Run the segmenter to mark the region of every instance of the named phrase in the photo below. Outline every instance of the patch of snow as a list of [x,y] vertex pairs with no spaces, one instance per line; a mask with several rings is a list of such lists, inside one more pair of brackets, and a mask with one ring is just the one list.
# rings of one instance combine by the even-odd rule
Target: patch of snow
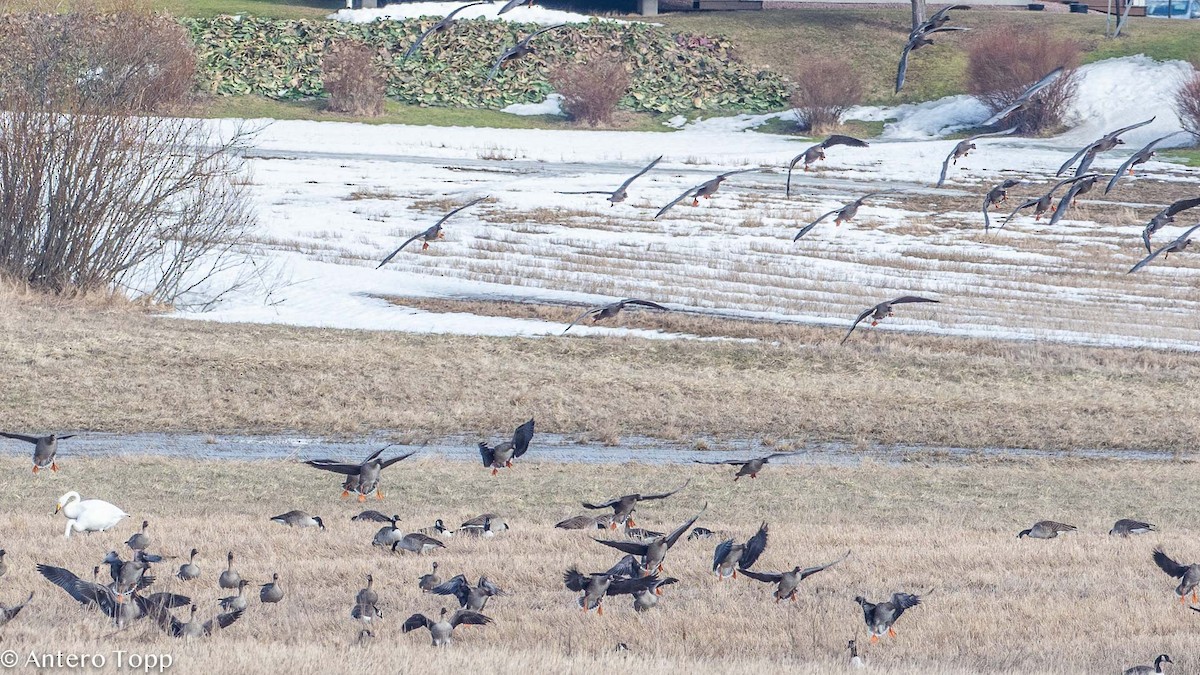
[[[562,23],[586,23],[592,20],[617,23],[631,23],[626,21],[545,8],[541,6],[521,6],[501,15],[497,15],[504,3],[496,2],[469,7],[456,15],[455,19],[484,19],[544,25],[554,25]],[[443,17],[466,3],[460,2],[405,2],[374,9],[342,9],[327,17],[332,20],[354,23],[368,23],[380,20],[394,20],[425,17]]]
[[972,126],[992,114],[987,106],[973,96],[959,95],[926,102],[889,107],[871,106],[856,106],[843,113],[842,119],[856,119],[866,121],[876,121],[893,120],[886,124],[881,138],[896,140],[908,140],[937,138],[962,128]]
[[507,113],[520,116],[565,116],[561,106],[563,98],[560,94],[554,93],[550,93],[545,100],[539,103],[515,104],[509,105],[500,111]]
[[[772,120],[794,115],[794,111],[784,111],[762,114],[740,114],[729,116],[723,116],[704,119],[699,118],[681,127],[700,132],[731,133],[751,130]],[[672,122],[678,118],[672,118]]]
[[663,122],[664,125],[675,129],[681,129],[688,123],[688,119],[682,115],[677,115]]

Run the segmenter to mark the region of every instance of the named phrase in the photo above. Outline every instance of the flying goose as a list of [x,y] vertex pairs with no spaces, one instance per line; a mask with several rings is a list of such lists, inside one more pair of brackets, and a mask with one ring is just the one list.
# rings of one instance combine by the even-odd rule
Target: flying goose
[[954,146],[943,162],[939,178],[936,187],[942,187],[946,179],[949,167],[957,164],[957,159],[967,157],[972,150],[977,149],[975,141],[983,138],[1009,135],[1017,131],[1016,126],[1000,131],[978,134],[959,141]]
[[1163,663],[1173,663],[1169,655],[1165,654],[1160,654],[1155,660],[1153,666],[1144,665],[1140,665],[1129,668],[1124,671],[1124,675],[1152,675],[1164,673]]
[[970,28],[943,26],[939,25],[919,32],[913,31],[902,51],[898,66],[895,85],[895,93],[899,94],[905,82],[909,56],[910,52],[925,46],[935,44],[928,36],[934,33],[943,32],[966,31]]
[[1058,79],[1064,73],[1064,68],[1060,66],[1051,71],[1029,87],[1017,98],[1007,106],[998,111],[979,125],[986,127],[993,126],[1003,121],[1013,114],[1024,109],[1032,103],[1035,96]]
[[272,581],[260,587],[260,602],[265,603],[273,604],[280,602],[284,596],[284,592],[279,583],[279,576],[277,572],[272,575]]
[[631,554],[642,557],[643,574],[649,574],[654,571],[663,572],[663,563],[668,551],[707,509],[707,503],[700,512],[665,536],[658,538],[646,543],[627,541],[614,541],[593,539],[603,545]]
[[654,581],[645,588],[639,588],[633,591],[633,609],[637,612],[645,612],[657,606],[658,599],[662,594],[659,587],[676,583],[680,580],[673,577],[669,577],[662,579],[655,576],[650,578]]
[[533,39],[547,32],[565,27],[567,23],[550,26],[540,29],[528,35],[513,46],[505,50],[493,65],[487,77],[486,82],[490,82],[495,78],[503,64],[511,60],[514,60],[536,52],[535,47],[530,43]]
[[833,134],[818,144],[809,147],[803,152],[795,156],[789,163],[785,194],[790,198],[790,186],[793,169],[796,164],[803,160],[803,171],[808,172],[810,166],[816,162],[827,159],[823,151],[828,148],[843,145],[853,147],[869,147],[868,142],[846,135]]
[[746,460],[724,460],[714,461],[694,460],[695,463],[711,465],[739,465],[740,467],[736,473],[734,479],[734,483],[744,476],[749,476],[753,479],[757,479],[757,474],[768,464],[770,460],[795,454],[791,452],[772,453],[768,456]]
[[1078,530],[1075,526],[1054,521],[1046,520],[1035,523],[1031,528],[1020,531],[1016,538],[1022,538],[1026,536],[1036,539],[1051,539],[1055,538],[1062,532],[1072,532]]
[[[358,494],[358,501],[365,501],[366,496],[374,492],[377,499],[381,500],[385,497],[379,489],[379,481],[382,471],[394,464],[415,455],[415,451],[385,460],[378,459],[382,452],[392,446],[388,445],[376,451],[360,464],[351,464],[328,459],[309,460],[304,463],[314,468],[345,475],[351,478],[357,478],[357,482],[353,484]],[[342,497],[349,497],[351,485],[346,485],[343,490]]]
[[415,533],[411,533],[403,536],[392,543],[391,548],[392,552],[406,551],[419,554],[422,554],[437,548],[445,548],[444,544],[438,540],[423,534]]
[[1131,535],[1139,535],[1158,530],[1155,525],[1145,522],[1129,519],[1121,519],[1116,521],[1112,529],[1110,529],[1109,536],[1118,535],[1122,537],[1127,537]]
[[[48,580],[61,588],[82,605],[86,607],[99,609],[120,627],[145,616],[152,607],[160,605],[171,608],[187,605],[191,602],[190,597],[168,593],[155,593],[145,597],[138,595],[135,591],[129,594],[127,602],[117,594],[112,587],[93,581],[85,581],[66,569],[38,563],[36,570]],[[98,573],[99,568],[95,568],[93,572]]]
[[920,604],[920,596],[897,592],[893,594],[890,600],[879,603],[871,603],[861,596],[856,597],[855,601],[859,604],[863,612],[864,620],[871,634],[870,641],[874,643],[885,633],[891,637],[895,637],[894,624],[906,610]]
[[1200,197],[1178,200],[1165,207],[1153,216],[1144,228],[1142,238],[1147,254],[1152,252],[1150,237],[1163,227],[1174,223],[1176,214],[1200,205]]
[[655,220],[675,206],[688,198],[692,198],[692,206],[698,206],[700,198],[708,199],[719,190],[720,186],[728,177],[738,174],[758,171],[758,168],[737,170],[723,173],[712,179],[688,189],[658,211],[654,217]]
[[432,564],[432,569],[431,573],[423,575],[418,579],[418,587],[423,592],[430,592],[436,587],[441,585],[441,578],[437,575],[438,564],[435,560]]
[[419,628],[428,628],[431,634],[433,646],[448,646],[452,641],[453,630],[460,625],[486,625],[492,623],[492,619],[480,613],[466,610],[458,610],[446,620],[447,609],[443,607],[438,621],[434,621],[422,614],[418,613],[412,615],[403,623],[402,630],[406,633]]
[[23,441],[34,445],[33,456],[33,473],[37,474],[40,470],[49,467],[54,473],[59,470],[56,461],[56,455],[58,447],[58,441],[72,438],[76,435],[59,435],[52,433],[46,436],[33,436],[4,432],[0,432],[0,437]]
[[1185,565],[1177,562],[1169,557],[1160,545],[1153,550],[1153,559],[1156,565],[1169,576],[1180,579],[1180,583],[1175,591],[1182,604],[1186,604],[1188,595],[1190,592],[1192,603],[1198,602],[1197,593],[1197,587],[1200,583],[1200,563]]
[[772,593],[777,603],[783,600],[791,599],[793,602],[797,601],[797,594],[800,583],[808,577],[836,565],[845,560],[850,554],[849,550],[842,557],[826,564],[802,569],[798,565],[788,572],[760,572],[739,568],[744,576],[761,582],[777,584],[777,589]]
[[432,34],[447,32],[456,23],[455,16],[462,11],[470,7],[486,3],[484,2],[473,2],[456,8],[446,15],[429,29],[422,33],[403,55],[401,61],[406,60],[418,51],[425,40]]
[[176,575],[180,580],[187,581],[194,580],[198,578],[200,574],[200,568],[195,563],[195,558],[199,552],[196,548],[192,548],[189,554],[188,562],[181,565],[178,570]]
[[879,322],[893,315],[893,305],[909,303],[936,303],[940,301],[918,296],[902,296],[892,300],[880,303],[866,310],[859,314],[840,343],[844,344],[860,322],[871,316],[871,326],[877,326]]
[[602,603],[605,597],[626,594],[632,594],[640,590],[655,588],[661,583],[656,574],[634,578],[618,578],[609,572],[588,574],[580,573],[577,567],[573,566],[564,573],[564,584],[568,590],[583,593],[577,601],[583,611],[596,610],[598,615],[603,615]]
[[929,17],[929,18],[910,32],[910,37],[915,34],[920,34],[945,25],[949,20],[948,12],[952,10],[965,10],[970,9],[969,6],[953,4],[942,8]]
[[227,569],[220,574],[218,581],[220,589],[237,589],[241,580],[240,576],[233,568],[234,555],[231,550],[227,556]]
[[439,595],[454,595],[459,602],[462,609],[478,612],[483,611],[490,597],[508,595],[504,591],[489,580],[484,576],[480,577],[476,586],[472,587],[465,576],[461,574],[429,590],[433,593]]
[[498,533],[509,529],[507,523],[498,515],[494,513],[485,513],[464,522],[460,526],[458,533],[465,536],[475,536],[489,538],[494,536]]
[[79,532],[102,532],[112,528],[129,515],[114,505],[105,501],[96,499],[83,500],[78,492],[70,491],[61,496],[58,500],[54,514],[62,512],[67,519],[67,524],[64,535],[68,539],[72,531]]
[[1126,174],[1130,176],[1134,176],[1134,167],[1149,161],[1156,155],[1155,147],[1163,141],[1181,132],[1174,132],[1153,140],[1134,153],[1121,165],[1110,179],[1104,191],[1105,194],[1109,193]]
[[509,0],[497,13],[497,17],[522,5],[532,7],[534,3],[534,0]]
[[486,443],[480,442],[478,446],[484,466],[492,468],[492,475],[496,476],[500,468],[511,468],[513,459],[521,457],[528,449],[534,433],[535,421],[531,419],[517,427],[512,436],[511,441],[502,442],[493,447],[489,447]]
[[855,216],[865,200],[871,197],[883,194],[887,194],[891,191],[869,193],[861,197],[838,208],[825,213],[809,224],[802,228],[795,236],[793,242],[797,241],[802,237],[809,232],[818,224],[830,216],[836,216],[834,222],[835,226],[839,226],[844,222],[852,220]]
[[197,638],[211,636],[214,630],[226,628],[241,617],[243,609],[221,614],[202,623],[196,619],[197,607],[194,603],[190,610],[189,620],[184,622],[175,617],[162,605],[154,605],[151,610],[157,624],[170,636],[180,638]]
[[684,484],[672,491],[658,494],[629,494],[600,503],[581,502],[583,507],[595,510],[607,508],[613,508],[613,521],[610,525],[611,530],[617,529],[617,522],[627,522],[631,525],[637,526],[631,515],[633,510],[638,502],[665,499],[677,493],[691,483],[689,478]]
[[0,604],[0,627],[4,626],[17,616],[24,607],[29,604],[33,597],[33,592],[30,593],[26,600],[17,605],[9,606]]
[[627,554],[604,573],[616,579],[623,578],[638,578],[646,576],[643,572],[643,567],[638,561],[637,557],[631,554]]
[[1075,181],[1061,199],[1057,207],[1054,211],[1050,219],[1048,224],[1052,226],[1058,223],[1065,214],[1068,208],[1074,206],[1076,198],[1088,192],[1094,187],[1101,177],[1099,174],[1084,174],[1086,175],[1076,177]]
[[606,200],[610,202],[610,206],[623,202],[627,199],[628,195],[627,190],[632,183],[655,167],[664,157],[660,155],[649,164],[631,177],[626,180],[614,191],[561,191],[557,194],[579,195],[594,194],[604,194],[609,195]]
[[1033,207],[1035,212],[1035,220],[1039,220],[1049,210],[1052,215],[1054,211],[1051,207],[1054,193],[1061,187],[1086,178],[1088,176],[1078,177],[1074,177],[1065,179],[1056,183],[1044,194],[1038,197],[1026,201],[1017,206],[1004,220],[998,229],[1003,229],[1014,216],[1021,210],[1026,208]]
[[746,543],[734,545],[734,539],[728,539],[718,544],[714,551],[712,570],[719,580],[737,576],[737,570],[751,568],[765,550],[768,538],[768,525],[764,521],[755,535],[750,538]]
[[150,539],[146,532],[148,528],[148,521],[144,520],[142,523],[141,530],[133,535],[125,542],[126,546],[135,551],[144,551],[150,544]]
[[253,583],[251,581],[243,579],[238,582],[236,595],[221,598],[217,601],[221,609],[228,611],[238,611],[245,610],[248,606],[248,600],[245,594],[246,589]]
[[584,514],[571,517],[563,520],[555,524],[554,528],[565,529],[607,529],[612,522],[612,515],[607,515],[595,516]]
[[320,516],[313,516],[302,510],[293,510],[269,519],[273,522],[293,528],[300,528],[317,527],[322,530],[326,529]]
[[393,518],[382,513],[376,510],[365,510],[355,516],[351,517],[350,521],[373,522],[392,522]]
[[381,268],[389,262],[406,247],[413,242],[419,239],[423,241],[422,250],[428,250],[430,242],[444,238],[443,225],[447,220],[456,214],[489,198],[489,196],[484,196],[475,199],[446,213],[432,226],[408,239],[379,263],[377,269]]
[[1079,160],[1079,164],[1075,171],[1075,176],[1080,176],[1086,173],[1098,153],[1112,150],[1118,145],[1124,144],[1124,141],[1120,139],[1120,135],[1154,122],[1155,117],[1152,118],[1108,133],[1084,147],[1076,153],[1059,168],[1055,175],[1060,176]]
[[628,305],[647,307],[669,312],[669,308],[653,302],[639,299],[624,299],[605,305],[591,308],[578,315],[563,332],[564,335],[574,326],[590,315],[594,324],[600,321],[617,316]]
[[1185,231],[1172,242],[1156,250],[1147,256],[1130,269],[1129,273],[1136,272],[1148,264],[1161,254],[1168,258],[1170,253],[1176,253],[1184,251],[1192,242],[1190,235],[1198,229],[1200,229],[1200,223]]
[[1023,182],[1018,179],[1006,179],[1006,180],[990,189],[986,194],[983,201],[982,211],[985,224],[985,232],[989,231],[990,227],[990,220],[988,211],[991,206],[1000,204],[1006,202],[1008,197],[1008,190]]

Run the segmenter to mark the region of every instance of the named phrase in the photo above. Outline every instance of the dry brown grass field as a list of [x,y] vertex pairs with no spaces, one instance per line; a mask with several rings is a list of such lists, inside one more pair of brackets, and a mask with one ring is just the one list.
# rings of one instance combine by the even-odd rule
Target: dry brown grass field
[[[10,603],[34,590],[34,603],[2,631],[3,647],[27,651],[170,653],[174,672],[442,672],[465,668],[489,672],[841,672],[846,664],[845,641],[863,632],[855,594],[875,598],[900,590],[929,595],[897,623],[898,636],[865,650],[872,673],[1108,673],[1170,653],[1180,674],[1200,670],[1200,616],[1178,604],[1172,582],[1151,563],[1150,551],[1157,543],[1187,562],[1200,559],[1197,535],[1200,507],[1191,494],[1200,472],[1192,462],[990,461],[768,467],[757,480],[733,481],[729,467],[539,464],[535,447],[517,467],[493,479],[480,465],[417,457],[384,472],[385,500],[364,505],[402,515],[401,525],[414,529],[442,518],[454,524],[487,510],[503,514],[513,529],[490,540],[447,539],[447,549],[436,556],[394,555],[369,545],[377,525],[349,521],[363,506],[338,499],[337,479],[296,463],[62,457],[62,472],[31,477],[25,460],[0,459],[1,527],[9,571],[0,581],[0,601]],[[675,497],[638,508],[639,525],[668,529],[709,505],[699,523],[744,541],[762,521],[770,522],[770,540],[759,569],[818,564],[852,550],[849,560],[804,582],[797,603],[774,603],[769,586],[743,578],[718,583],[708,572],[715,541],[681,541],[668,555],[666,572],[678,578],[654,611],[636,616],[626,596],[609,599],[604,616],[580,613],[559,579],[568,565],[603,570],[620,555],[588,540],[593,532],[554,530],[554,521],[583,511],[578,501],[675,487],[687,476],[692,483]],[[214,579],[232,549],[242,576],[261,582],[277,571],[288,596],[276,607],[253,602],[241,620],[211,639],[182,644],[143,622],[116,633],[97,612],[86,611],[35,572],[36,562],[60,565],[83,574],[130,535],[143,517],[151,522],[152,550],[176,555],[198,547],[202,578],[189,584],[170,577],[179,560],[156,569],[162,589],[188,594],[210,616],[220,592]],[[415,579],[436,559],[444,576],[486,574],[512,595],[492,599],[486,608],[495,625],[460,628],[450,649],[433,650],[427,632],[401,634],[400,625],[411,612],[434,612],[454,601],[419,593]],[[112,532],[63,539],[63,517],[50,515],[57,496],[70,489],[112,501],[133,515]],[[367,572],[375,575],[385,616],[370,647],[353,646],[358,628],[348,613]],[[1049,541],[1016,540],[1015,532],[1045,517],[1075,524],[1080,532]],[[327,531],[291,530],[267,520],[294,507],[325,517]],[[1160,532],[1126,540],[1107,537],[1111,523],[1122,516],[1158,523]]]

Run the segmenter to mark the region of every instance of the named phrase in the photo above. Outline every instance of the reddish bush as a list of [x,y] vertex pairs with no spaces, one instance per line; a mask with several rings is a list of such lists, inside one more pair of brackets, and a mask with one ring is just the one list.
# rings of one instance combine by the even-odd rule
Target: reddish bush
[[327,106],[331,111],[346,113],[358,116],[378,116],[383,114],[386,100],[386,77],[375,60],[375,52],[371,47],[359,41],[342,39],[331,42],[323,56],[322,65],[325,89],[329,94]]
[[1075,69],[1080,62],[1081,46],[1073,40],[1057,37],[1046,29],[1034,28],[1021,31],[999,29],[981,32],[970,41],[968,48],[967,82],[969,92],[982,100],[995,111],[1004,108],[1016,99],[1031,85],[1056,68],[1065,67],[1065,73],[1036,97],[1036,103],[1010,117],[1021,133],[1034,133],[1054,130],[1061,126],[1067,109],[1076,92],[1077,84]]
[[549,81],[557,92],[563,97],[562,106],[565,113],[573,120],[587,123],[592,126],[604,123],[610,123],[621,99],[627,93],[630,83],[630,77],[622,61],[594,55],[584,62],[559,67],[550,74]]
[[837,124],[842,113],[862,101],[863,89],[861,77],[849,62],[838,58],[821,58],[809,59],[796,75],[791,102],[796,111],[801,128],[807,130],[833,126]]
[[1196,140],[1200,142],[1200,74],[1196,74],[1182,85],[1175,95],[1175,109],[1185,130],[1192,134]]

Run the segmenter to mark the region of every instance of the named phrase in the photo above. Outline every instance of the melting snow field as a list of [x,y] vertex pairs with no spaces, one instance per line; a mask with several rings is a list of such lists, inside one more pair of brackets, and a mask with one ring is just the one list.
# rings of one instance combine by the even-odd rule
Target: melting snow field
[[[546,321],[418,311],[383,300],[391,296],[516,300],[578,305],[639,296],[681,309],[729,316],[845,326],[864,307],[912,292],[941,299],[941,305],[907,306],[875,330],[908,330],[968,336],[1050,340],[1088,344],[1200,348],[1200,251],[1172,255],[1131,276],[1126,271],[1144,255],[1139,238],[1142,224],[1165,203],[1200,193],[1197,170],[1153,160],[1106,197],[1094,189],[1054,229],[1021,214],[1004,231],[985,234],[979,206],[988,187],[1008,177],[1024,179],[993,217],[995,224],[1016,204],[1045,190],[1058,166],[1080,146],[1110,130],[1156,115],[1156,122],[1124,137],[1128,144],[1097,158],[1097,170],[1112,172],[1135,148],[1180,126],[1169,104],[1170,92],[1191,66],[1132,57],[1084,67],[1073,130],[1056,139],[988,139],[950,171],[945,188],[933,189],[943,160],[955,143],[935,135],[986,118],[986,111],[963,98],[865,113],[896,120],[868,149],[834,147],[816,171],[795,173],[792,198],[783,196],[787,162],[811,142],[745,130],[757,121],[748,116],[707,120],[665,133],[477,129],[263,121],[249,162],[261,228],[255,254],[262,279],[227,296],[208,312],[180,312],[186,318],[385,330],[494,335],[560,334],[565,325]],[[388,253],[455,206],[485,194],[492,199],[455,216],[427,251],[415,242],[381,270],[375,266]],[[653,214],[682,191],[726,170],[761,167],[763,171],[732,176],[711,200],[681,204],[656,221]],[[800,226],[864,193],[894,190],[867,201],[854,220],[837,227],[827,220],[798,242],[791,241]],[[558,191],[611,190],[659,154],[663,162],[631,187],[629,200],[611,207],[602,195],[562,195]],[[571,333],[678,337],[643,330],[582,326]],[[1158,232],[1155,243],[1165,243],[1200,218],[1200,212]]]
[[[593,20],[623,23],[629,22],[534,6],[524,5],[498,16],[499,10],[504,6],[503,2],[476,5],[463,10],[455,17],[463,20],[481,18],[492,20],[506,20],[512,22],[551,25],[562,23],[584,23]],[[367,23],[382,19],[401,19],[425,17],[442,17],[463,5],[459,2],[406,2],[375,9],[343,9],[327,17],[334,20],[355,23]]]

